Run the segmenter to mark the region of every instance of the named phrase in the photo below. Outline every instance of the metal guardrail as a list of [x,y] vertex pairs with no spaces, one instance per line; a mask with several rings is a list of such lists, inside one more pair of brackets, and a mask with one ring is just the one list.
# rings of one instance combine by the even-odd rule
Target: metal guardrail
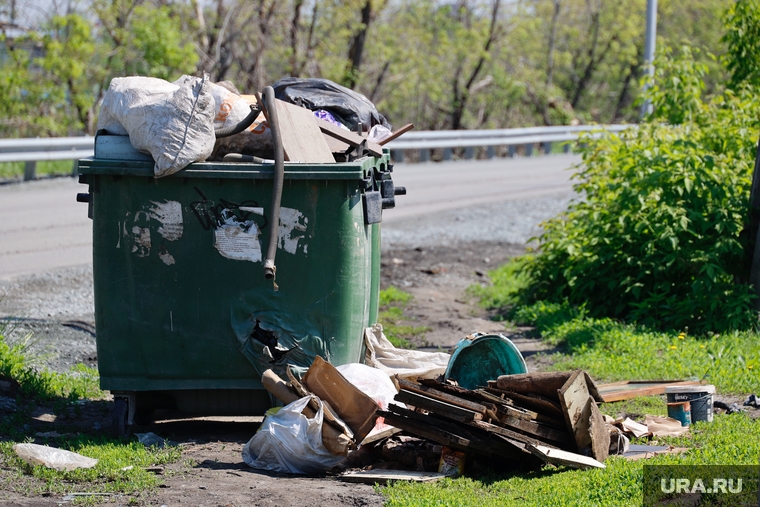
[[25,162],[24,175],[24,180],[33,180],[36,176],[36,162],[41,161],[64,160],[75,160],[94,155],[94,137],[86,137],[38,138],[12,139],[0,139],[0,163],[7,162]]
[[[551,153],[551,143],[577,140],[582,133],[588,132],[595,136],[600,135],[604,132],[619,132],[633,125],[602,125],[598,126],[561,126],[482,130],[440,131],[412,131],[386,145],[393,153],[394,161],[403,162],[405,150],[419,150],[419,162],[430,161],[431,150],[443,149],[443,160],[450,160],[453,156],[453,150],[457,148],[465,148],[464,158],[474,158],[475,148],[486,147],[489,159],[496,156],[496,147],[503,146],[507,147],[509,157],[517,154],[516,146],[525,146],[525,153],[529,156],[533,154],[533,146],[537,144],[542,145],[544,153]],[[18,139],[0,139],[0,162],[25,162],[25,180],[35,179],[36,162],[52,160],[75,160],[94,155],[94,137],[79,137]]]
[[[487,147],[487,158],[494,158],[496,154],[495,147],[506,146],[508,156],[516,156],[516,146],[524,146],[526,156],[533,155],[533,146],[537,144],[542,145],[544,153],[551,153],[551,143],[577,140],[585,132],[595,137],[607,132],[619,132],[633,126],[629,124],[621,125],[599,125],[535,127],[507,129],[454,131],[412,131],[386,145],[393,153],[394,160],[401,163],[404,159],[404,150],[419,150],[419,161],[425,162],[430,160],[430,151],[434,149],[443,149],[443,160],[450,160],[453,156],[453,148],[465,148],[465,158],[474,158],[476,147]],[[563,151],[568,151],[570,147],[566,145]]]

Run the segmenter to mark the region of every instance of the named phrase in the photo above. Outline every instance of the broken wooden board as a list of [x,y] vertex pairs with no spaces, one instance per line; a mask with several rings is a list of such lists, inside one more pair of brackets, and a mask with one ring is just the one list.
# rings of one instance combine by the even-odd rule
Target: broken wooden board
[[390,426],[389,426],[384,429],[380,431],[374,433],[370,432],[360,444],[361,445],[369,445],[373,444],[397,434],[403,430]]
[[317,123],[317,119],[310,110],[276,99],[275,104],[280,135],[285,155],[285,160],[306,163],[336,163],[332,153]]
[[490,393],[499,396],[505,396],[513,405],[518,404],[522,409],[527,409],[554,419],[560,419],[564,420],[564,417],[561,406],[557,401],[553,401],[545,397],[535,394],[527,395],[488,387],[485,390]]
[[436,414],[451,419],[462,422],[467,422],[475,420],[481,420],[484,416],[478,412],[429,397],[425,395],[403,389],[395,396],[395,400]]
[[669,386],[684,386],[699,385],[701,382],[695,381],[672,380],[674,381],[624,381],[599,385],[598,390],[601,397],[604,402],[612,402],[625,400],[641,396],[651,396],[665,393],[665,388]]
[[409,123],[405,125],[380,141],[379,140],[378,144],[383,146],[399,137],[414,128],[414,124]]
[[606,428],[602,414],[596,406],[594,398],[590,395],[585,373],[581,370],[576,370],[558,392],[568,429],[574,437],[578,451],[582,452],[588,449],[592,450],[592,454],[598,461],[605,461],[609,448],[609,433]]
[[392,481],[425,482],[431,482],[439,480],[446,477],[450,477],[452,475],[434,472],[426,472],[395,470],[364,470],[345,473],[339,476],[340,480],[345,482],[371,484],[376,484],[385,485]]
[[398,383],[400,387],[405,390],[415,392],[435,399],[471,410],[482,414],[486,414],[487,407],[479,403],[464,399],[427,386],[422,385],[399,378]]
[[570,452],[539,445],[527,444],[526,449],[538,457],[549,463],[568,466],[568,467],[580,469],[599,468],[607,468],[604,464],[590,457]]
[[[526,444],[530,443],[536,445],[546,445],[552,447],[553,445],[549,443],[531,436],[503,427],[481,421],[475,421],[469,424],[492,433],[498,434],[513,440]],[[566,434],[565,437],[564,442],[569,442],[569,438]]]
[[584,411],[584,415],[588,415],[589,419],[589,433],[591,441],[592,456],[597,460],[602,462],[606,460],[609,455],[609,450],[611,439],[610,434],[604,419],[603,415],[597,406],[593,397],[589,395],[588,404],[590,411]]
[[522,374],[504,375],[500,376],[496,381],[489,381],[489,387],[495,387],[500,390],[509,391],[522,394],[535,393],[546,397],[551,400],[556,399],[556,392],[574,375],[580,372],[584,375],[588,391],[598,402],[602,402],[603,400],[599,393],[596,385],[589,375],[584,370],[577,370],[573,372],[539,372]]
[[366,141],[367,150],[368,150],[370,154],[376,157],[383,157],[383,150],[382,146],[348,130],[345,130],[327,121],[313,117],[322,133],[349,145],[355,147]]
[[378,411],[378,415],[384,417],[387,423],[402,429],[411,434],[463,451],[472,451],[486,456],[499,457],[518,457],[522,454],[530,454],[521,446],[515,446],[513,442],[505,440],[498,435],[472,426],[468,424],[445,420],[431,415],[426,415],[391,404],[388,411]]
[[344,422],[350,427],[354,434],[357,442],[361,442],[375,425],[377,405],[372,399],[354,386],[331,364],[327,362],[320,356],[316,356],[309,369],[303,378],[303,382],[308,389],[322,400],[327,401]]

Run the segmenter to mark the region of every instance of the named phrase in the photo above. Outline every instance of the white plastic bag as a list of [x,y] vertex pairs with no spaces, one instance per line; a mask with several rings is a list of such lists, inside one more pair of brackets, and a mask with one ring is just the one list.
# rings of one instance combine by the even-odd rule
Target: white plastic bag
[[384,336],[381,324],[377,324],[365,329],[364,337],[366,347],[365,364],[380,369],[390,376],[397,375],[403,378],[435,378],[445,372],[450,358],[449,354],[441,352],[430,352],[415,350],[395,348],[391,342]]
[[308,403],[311,397],[307,396],[295,401],[279,410],[276,414],[266,417],[261,427],[243,448],[242,457],[244,462],[254,468],[296,474],[315,474],[327,471],[345,458],[331,454],[324,446],[322,442],[323,404],[317,397],[319,408],[314,418],[309,419],[301,413]]
[[31,465],[41,465],[58,470],[64,470],[69,471],[81,468],[92,468],[98,463],[97,459],[86,457],[70,451],[31,443],[15,444],[12,449],[24,461]]
[[174,83],[151,77],[135,77],[113,78],[102,104],[97,128],[119,136],[128,134],[134,149],[152,154],[155,163],[154,172],[157,178],[175,173],[193,162],[206,160],[213,150],[215,141],[214,127],[215,105],[207,75],[199,78],[184,76]]
[[348,381],[373,400],[383,410],[387,410],[388,405],[394,398],[397,393],[396,389],[388,374],[376,368],[360,363],[351,363],[335,367]]

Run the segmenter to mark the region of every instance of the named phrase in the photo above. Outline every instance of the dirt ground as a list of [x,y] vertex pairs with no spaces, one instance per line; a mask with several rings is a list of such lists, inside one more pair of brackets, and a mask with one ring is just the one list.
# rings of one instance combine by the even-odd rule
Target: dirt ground
[[[186,505],[215,507],[220,506],[381,506],[384,500],[373,486],[344,483],[333,477],[299,477],[261,472],[248,467],[242,462],[241,451],[258,427],[261,418],[231,417],[224,418],[180,419],[181,415],[165,413],[162,419],[152,425],[136,428],[138,432],[153,432],[181,446],[183,452],[182,459],[158,471],[163,477],[163,487],[135,496],[118,496],[102,497],[103,505]],[[522,246],[482,242],[456,246],[396,250],[384,252],[382,260],[382,287],[393,285],[412,294],[415,300],[405,309],[411,324],[431,328],[424,338],[423,348],[448,350],[460,339],[475,331],[486,333],[503,332],[513,340],[523,353],[531,369],[535,369],[537,353],[545,349],[538,340],[526,337],[522,330],[507,331],[503,323],[493,321],[465,291],[469,285],[488,282],[486,273],[522,251]],[[41,338],[40,347],[55,339],[58,358],[49,358],[50,363],[62,367],[68,362],[84,362],[91,365],[96,362],[91,347],[94,334],[85,317],[63,316],[59,319],[47,318],[30,319],[23,324],[22,331],[32,331]],[[76,414],[57,414],[49,407],[37,407],[29,424],[31,434],[79,431],[95,433],[109,429],[111,401],[86,403],[79,407]],[[62,497],[26,497],[18,493],[24,489],[20,485],[0,489],[0,505],[34,507],[66,504]],[[0,468],[0,485],[6,484],[10,471]],[[36,287],[36,299],[44,298],[44,288]],[[15,297],[10,286],[10,301],[19,302],[24,297]],[[55,437],[47,443],[55,445]]]

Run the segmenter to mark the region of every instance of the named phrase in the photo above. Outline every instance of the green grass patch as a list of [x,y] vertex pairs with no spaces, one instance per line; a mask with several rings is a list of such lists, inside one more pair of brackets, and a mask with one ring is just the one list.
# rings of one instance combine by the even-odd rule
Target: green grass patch
[[157,486],[164,480],[143,468],[175,462],[181,458],[181,450],[177,447],[168,447],[161,449],[154,447],[146,448],[141,443],[116,441],[105,437],[80,436],[58,443],[56,447],[69,450],[99,460],[96,466],[90,469],[81,469],[70,471],[57,471],[40,465],[32,466],[20,459],[11,448],[16,442],[0,442],[0,459],[4,468],[14,472],[1,475],[4,481],[0,485],[0,489],[13,491],[27,495],[62,494],[78,491],[131,494],[138,493]]
[[[92,434],[68,421],[77,421],[87,404],[90,415],[97,410],[109,410],[111,405],[102,400],[107,394],[99,389],[98,371],[81,364],[73,367],[65,374],[35,369],[27,358],[29,336],[10,346],[0,333],[0,379],[8,380],[19,389],[15,398],[17,410],[0,418],[0,490],[11,491],[27,496],[60,495],[73,492],[108,493],[127,495],[139,495],[163,482],[163,478],[147,471],[145,467],[170,463],[181,459],[181,449],[177,447],[148,448],[137,442],[114,439],[101,433],[103,428]],[[33,442],[71,451],[99,460],[95,468],[70,471],[58,471],[39,465],[33,467],[18,457],[12,448],[16,443]],[[55,430],[60,433],[58,437],[45,438],[38,435],[39,427],[29,423],[32,410],[43,405],[56,414],[65,414],[63,422],[56,421]],[[102,496],[78,498],[77,503],[93,504],[104,500]]]
[[24,396],[37,401],[45,401],[60,398],[72,401],[86,398],[93,399],[102,399],[106,394],[100,390],[98,371],[82,364],[74,365],[67,374],[36,369],[30,366],[27,355],[29,336],[12,345],[9,344],[4,336],[0,333],[0,378],[14,381],[18,383]]
[[[36,173],[37,177],[43,177],[63,175],[70,175],[73,173],[74,161],[70,160],[60,160],[56,161],[43,161],[37,162],[36,169]],[[0,163],[0,179],[18,179],[23,178],[25,162],[9,162],[7,163]]]
[[719,393],[747,394],[756,391],[760,381],[760,335],[754,332],[732,332],[707,336],[692,336],[685,332],[661,332],[630,324],[625,324],[606,318],[599,319],[586,316],[582,310],[573,309],[566,305],[540,302],[534,305],[517,309],[512,315],[516,320],[535,325],[545,340],[565,348],[566,354],[559,354],[550,369],[558,370],[585,369],[596,379],[603,381],[702,378],[715,385]]
[[425,326],[414,326],[400,323],[403,321],[409,320],[404,311],[409,302],[413,299],[412,295],[395,287],[391,286],[380,292],[379,305],[380,309],[378,319],[379,323],[383,326],[384,333],[391,343],[398,348],[414,348],[413,341],[420,341],[424,339],[424,335],[431,329]]

